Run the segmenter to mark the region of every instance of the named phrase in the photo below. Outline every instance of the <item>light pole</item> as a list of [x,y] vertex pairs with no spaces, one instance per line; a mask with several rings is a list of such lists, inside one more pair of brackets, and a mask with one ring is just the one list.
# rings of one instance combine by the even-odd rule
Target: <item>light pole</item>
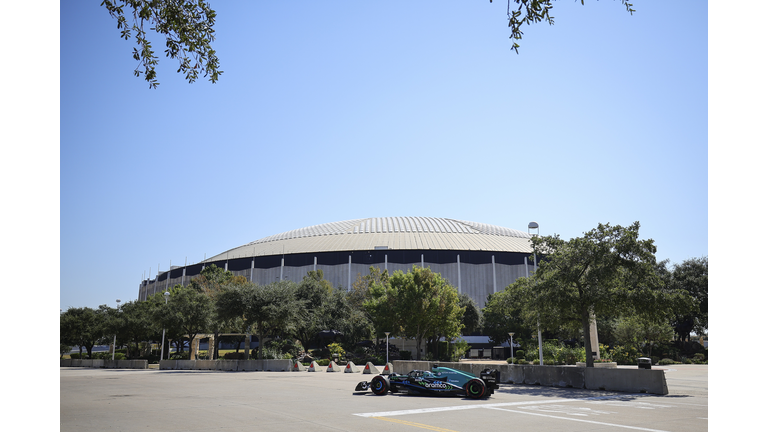
[[[163,326],[162,342],[161,349],[161,353],[160,360],[162,360],[164,355],[164,350],[165,330],[165,326]],[[170,295],[170,294],[166,289],[166,291],[163,295],[165,299],[165,303],[167,306],[167,302]]]
[[[116,344],[116,334],[114,334],[113,339],[112,354],[112,358],[113,362],[115,360]],[[119,305],[121,301],[120,299],[116,299],[117,306],[118,312],[119,310]]]
[[[539,355],[540,365],[543,365],[543,356],[542,337],[539,322],[537,318],[537,329],[538,337]],[[528,226],[528,232],[531,236],[531,230],[534,229],[536,230],[536,235],[539,235],[539,226],[537,222],[530,222]],[[534,250],[534,274],[537,269],[537,258]]]
[[510,342],[511,353],[511,357],[513,360],[514,363],[514,349],[513,340],[514,332],[509,332]]
[[386,338],[386,362],[385,366],[389,363],[388,359],[389,353],[388,346],[389,336],[390,332],[385,332]]

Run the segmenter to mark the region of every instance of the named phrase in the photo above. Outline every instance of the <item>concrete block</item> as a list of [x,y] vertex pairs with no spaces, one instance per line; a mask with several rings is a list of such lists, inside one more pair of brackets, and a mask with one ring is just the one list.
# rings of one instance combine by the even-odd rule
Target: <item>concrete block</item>
[[379,374],[379,373],[378,369],[374,366],[372,362],[367,362],[365,368],[364,368],[362,373],[365,374]]
[[239,371],[239,360],[216,360],[216,370],[225,371]]
[[262,362],[262,366],[261,370],[266,371],[291,371],[292,365],[292,361],[288,359],[267,359],[263,360],[259,360]]
[[328,366],[326,372],[341,372],[341,368],[340,367],[335,361],[331,361]]
[[668,388],[663,370],[631,369],[605,369],[585,368],[585,388],[593,390],[602,390],[641,393],[649,393],[663,395],[668,394]]
[[295,360],[292,369],[292,371],[306,371],[307,368],[301,362],[297,360]]
[[259,371],[263,370],[263,365],[261,360],[239,360],[238,367],[238,371]]
[[381,374],[384,375],[389,375],[393,373],[394,372],[394,368],[393,363],[386,363],[386,364]]
[[307,370],[309,372],[315,372],[320,370],[321,368],[317,362],[313,360]]
[[196,360],[194,365],[194,369],[197,370],[215,370],[216,368],[216,361],[214,360]]
[[359,370],[354,363],[350,361],[350,363],[349,361],[344,369],[345,374],[346,373],[357,373],[361,372]]

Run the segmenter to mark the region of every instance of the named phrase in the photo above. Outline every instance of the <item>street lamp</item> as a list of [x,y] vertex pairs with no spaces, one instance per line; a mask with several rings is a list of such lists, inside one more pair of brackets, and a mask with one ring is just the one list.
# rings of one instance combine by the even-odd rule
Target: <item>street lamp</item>
[[[539,322],[537,318],[537,329],[538,337],[539,355],[540,365],[543,365],[543,356],[542,337]],[[539,235],[539,226],[537,222],[530,222],[528,225],[528,232],[531,236],[531,230],[536,229],[536,235]],[[537,269],[537,258],[534,250],[534,274]]]
[[386,364],[390,363],[389,362],[388,358],[389,354],[388,344],[390,332],[385,332],[386,338]]
[[[163,327],[162,342],[161,349],[161,353],[160,360],[162,360],[164,355],[164,349],[165,331],[165,327]],[[165,299],[165,303],[167,306],[168,297],[169,299],[170,294],[167,290],[163,295]]]
[[510,342],[511,353],[511,357],[513,360],[514,363],[514,349],[513,340],[514,332],[509,332]]
[[[113,361],[115,360],[116,344],[116,333],[113,337],[112,355],[112,359]],[[119,309],[119,305],[121,301],[120,299],[116,299],[117,307],[118,311]]]

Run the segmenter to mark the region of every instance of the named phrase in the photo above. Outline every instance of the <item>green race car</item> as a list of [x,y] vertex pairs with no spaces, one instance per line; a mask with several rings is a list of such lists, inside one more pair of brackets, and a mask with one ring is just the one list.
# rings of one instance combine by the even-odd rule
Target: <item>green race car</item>
[[439,396],[446,395],[463,396],[474,399],[488,398],[498,388],[499,374],[498,370],[485,368],[478,377],[469,373],[450,368],[434,365],[431,371],[414,370],[406,374],[377,375],[370,382],[362,381],[355,387],[355,392],[367,391],[369,388],[375,395],[384,395],[389,392],[396,393],[401,392],[410,394]]

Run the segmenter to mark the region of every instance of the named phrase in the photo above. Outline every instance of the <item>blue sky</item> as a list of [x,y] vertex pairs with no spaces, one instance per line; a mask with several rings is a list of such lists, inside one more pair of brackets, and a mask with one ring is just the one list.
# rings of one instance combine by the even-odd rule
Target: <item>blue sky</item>
[[555,25],[526,26],[519,54],[512,52],[506,21],[506,2],[429,1],[359,2],[210,2],[218,14],[214,44],[224,73],[215,85],[202,78],[190,85],[176,71],[177,61],[162,57],[163,40],[156,38],[155,47],[160,54],[159,88],[151,91],[143,79],[133,77],[132,41],[121,40],[115,22],[97,1],[60,3],[60,309],[135,300],[140,280],[175,265],[197,262],[220,252],[280,232],[328,222],[374,216],[434,216],[488,223],[526,231],[528,221],[538,221],[543,235],[578,236],[602,223],[626,225],[639,220],[642,237],[655,239],[659,258],[676,262],[708,255],[708,14],[706,1],[636,2],[633,16],[617,1],[555,2]]

